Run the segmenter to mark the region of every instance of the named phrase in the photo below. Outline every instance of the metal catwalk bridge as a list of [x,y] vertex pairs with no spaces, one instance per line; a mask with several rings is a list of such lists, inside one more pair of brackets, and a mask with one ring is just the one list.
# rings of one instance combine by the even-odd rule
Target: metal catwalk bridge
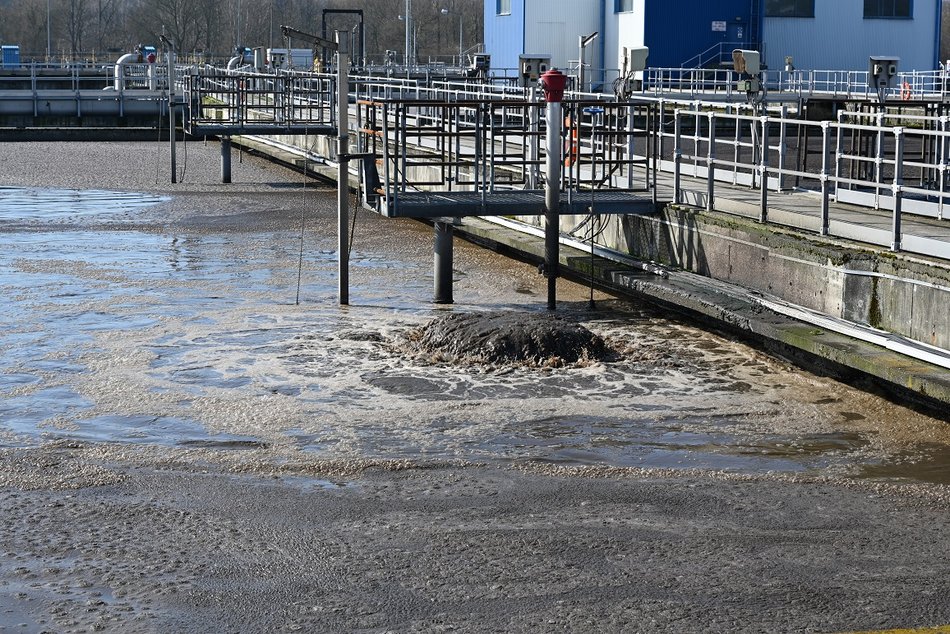
[[[812,121],[782,104],[760,109],[744,103],[714,104],[699,101],[638,96],[622,103],[605,95],[569,95],[564,104],[561,213],[652,213],[658,203],[679,202],[756,217],[762,221],[950,260],[950,167],[950,121],[941,104],[882,109],[863,101],[839,110],[832,121]],[[427,218],[467,216],[533,215],[543,213],[546,152],[544,105],[522,90],[461,82],[437,82],[428,89],[411,80],[352,76],[347,109],[354,155],[361,159],[360,181],[366,204],[385,216]],[[193,73],[184,77],[185,126],[194,135],[335,134],[339,108],[333,77],[290,73],[280,76],[214,72]],[[329,144],[320,159],[336,161],[335,148]]]
[[[623,103],[603,94],[567,94],[560,151],[566,156],[560,180],[562,213],[651,213],[657,204],[679,201],[902,251],[950,259],[950,221],[946,209],[950,192],[950,97],[944,72],[902,74],[898,81],[912,86],[910,101],[892,93],[882,109],[869,96],[866,73],[805,71],[767,76],[774,101],[756,110],[733,91],[732,72],[651,69],[645,72],[642,91]],[[387,216],[444,217],[471,215],[528,215],[542,213],[547,125],[542,104],[525,89],[481,83],[350,76],[346,107],[341,109],[335,75],[286,71],[266,74],[204,66],[176,66],[172,85],[161,65],[129,65],[121,70],[75,66],[65,69],[33,67],[0,73],[0,116],[20,113],[34,118],[59,112],[80,115],[142,111],[159,119],[170,103],[182,110],[187,133],[219,136],[338,135],[341,111],[347,113],[352,155],[364,169],[356,170],[367,205]],[[808,98],[842,99],[830,121],[812,121]],[[335,145],[327,142],[319,158],[332,163],[341,158]]]

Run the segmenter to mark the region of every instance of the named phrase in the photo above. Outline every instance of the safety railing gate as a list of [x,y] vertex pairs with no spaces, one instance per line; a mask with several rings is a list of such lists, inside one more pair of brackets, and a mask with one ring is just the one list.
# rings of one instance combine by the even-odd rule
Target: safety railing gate
[[[359,152],[376,156],[381,195],[397,206],[400,197],[418,191],[479,192],[483,199],[502,191],[544,189],[545,139],[547,127],[544,104],[509,99],[489,101],[381,100],[364,99],[358,102]],[[563,102],[565,120],[562,130],[563,161],[561,189],[569,197],[587,195],[592,191],[655,192],[655,175],[651,161],[655,112],[654,103]]]

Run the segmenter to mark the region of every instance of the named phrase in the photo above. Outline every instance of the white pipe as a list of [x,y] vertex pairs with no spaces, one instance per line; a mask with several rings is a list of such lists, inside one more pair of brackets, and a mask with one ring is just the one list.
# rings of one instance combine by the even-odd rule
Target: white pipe
[[133,53],[127,53],[121,57],[115,62],[114,73],[114,88],[116,91],[120,91],[124,89],[125,76],[124,65],[138,62],[138,55]]
[[227,66],[227,70],[232,70],[236,69],[239,64],[243,59],[243,55],[239,55],[232,57],[229,61]]

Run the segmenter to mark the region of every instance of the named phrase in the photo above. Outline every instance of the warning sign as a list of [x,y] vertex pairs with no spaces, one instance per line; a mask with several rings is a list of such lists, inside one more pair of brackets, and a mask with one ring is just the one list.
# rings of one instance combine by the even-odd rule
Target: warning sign
[[727,21],[712,21],[711,26],[712,24],[712,32],[727,32]]

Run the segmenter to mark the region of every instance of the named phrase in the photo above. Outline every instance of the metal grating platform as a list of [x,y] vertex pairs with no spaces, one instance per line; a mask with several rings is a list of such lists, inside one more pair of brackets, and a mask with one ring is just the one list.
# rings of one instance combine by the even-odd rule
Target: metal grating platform
[[[523,215],[543,215],[545,211],[545,196],[543,190],[518,191],[472,192],[401,192],[390,200],[384,199],[380,201],[380,213],[388,217],[417,218]],[[601,193],[595,192],[593,198],[593,206],[596,213],[613,214],[633,214],[646,215],[656,213],[657,207],[649,193],[610,191]],[[590,193],[583,192],[571,201],[565,193],[561,194],[561,214],[579,214],[588,213],[591,207]]]

